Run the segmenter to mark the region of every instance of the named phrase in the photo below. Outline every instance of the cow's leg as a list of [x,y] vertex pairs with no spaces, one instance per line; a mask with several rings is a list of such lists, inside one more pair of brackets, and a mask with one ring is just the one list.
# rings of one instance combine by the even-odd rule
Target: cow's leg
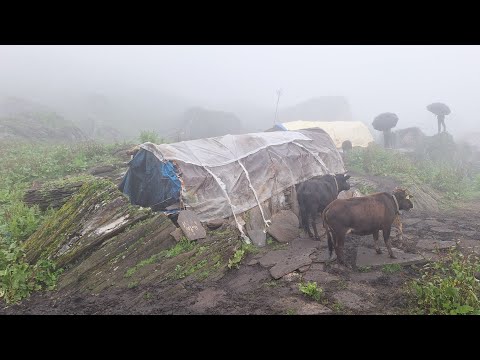
[[403,225],[399,216],[397,217],[398,221],[399,236],[399,240],[403,242]]
[[398,237],[400,241],[403,241],[403,226],[400,217],[400,215],[396,215],[395,217],[392,225],[397,229],[398,229],[398,233],[399,232],[397,237]]
[[311,209],[308,207],[307,206],[304,210],[304,217],[302,221],[303,223],[305,233],[307,233],[309,237],[313,238],[313,235],[310,229],[310,226],[309,221],[310,223],[309,217],[310,213],[312,213]]
[[438,134],[440,134],[441,130],[441,122],[442,121],[438,120]]
[[377,230],[373,232],[373,236],[375,245],[375,249],[377,254],[381,254],[382,252],[379,245],[379,230]]
[[318,233],[316,221],[317,214],[314,210],[314,212],[311,212],[312,224],[316,240],[320,240]]
[[299,225],[299,229],[300,229],[304,227],[303,221],[305,214],[304,216],[304,211],[305,211],[303,206],[304,205],[299,203],[299,210],[300,214]]
[[343,265],[345,264],[344,257],[344,247],[345,235],[345,231],[340,231],[342,232],[337,233],[334,235],[336,238],[335,247],[337,258],[339,263]]
[[332,260],[333,255],[333,251],[335,247],[335,244],[334,239],[335,241],[334,235],[331,231],[330,229],[326,229],[327,237],[327,241],[329,252],[329,260]]
[[396,256],[393,253],[391,246],[391,242],[390,237],[391,227],[389,227],[383,229],[383,233],[384,241],[386,245],[390,258],[394,258],[395,260]]

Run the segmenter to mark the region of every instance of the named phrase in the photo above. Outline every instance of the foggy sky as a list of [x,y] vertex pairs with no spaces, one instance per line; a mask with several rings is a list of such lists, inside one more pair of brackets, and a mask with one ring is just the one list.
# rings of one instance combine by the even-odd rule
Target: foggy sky
[[425,109],[426,105],[439,101],[449,105],[453,113],[446,118],[447,129],[454,134],[480,130],[480,65],[480,46],[261,46],[101,46],[6,46],[0,46],[0,94],[21,96],[40,100],[70,94],[94,92],[109,95],[149,94],[153,96],[168,94],[195,100],[197,104],[222,110],[225,104],[249,104],[275,113],[276,89],[283,88],[280,107],[290,106],[313,97],[327,95],[339,95],[347,97],[351,105],[354,119],[370,123],[380,112],[395,112],[400,118],[397,128],[418,126],[429,135],[437,132],[436,118]]

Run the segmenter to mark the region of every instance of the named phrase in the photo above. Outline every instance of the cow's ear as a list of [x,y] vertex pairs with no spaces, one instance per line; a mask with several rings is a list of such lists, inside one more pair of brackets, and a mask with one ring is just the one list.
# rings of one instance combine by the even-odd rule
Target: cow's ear
[[347,180],[352,176],[350,175],[346,175],[344,176],[345,180]]

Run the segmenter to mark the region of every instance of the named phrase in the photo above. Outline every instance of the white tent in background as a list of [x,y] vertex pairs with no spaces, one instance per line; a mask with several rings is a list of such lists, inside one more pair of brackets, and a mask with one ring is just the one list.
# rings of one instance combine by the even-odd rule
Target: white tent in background
[[336,121],[332,122],[320,121],[293,121],[276,124],[272,130],[281,130],[296,131],[301,129],[320,128],[330,135],[337,148],[341,148],[342,143],[346,140],[350,140],[352,142],[352,146],[367,147],[370,142],[374,142],[374,139],[368,127],[361,121]]

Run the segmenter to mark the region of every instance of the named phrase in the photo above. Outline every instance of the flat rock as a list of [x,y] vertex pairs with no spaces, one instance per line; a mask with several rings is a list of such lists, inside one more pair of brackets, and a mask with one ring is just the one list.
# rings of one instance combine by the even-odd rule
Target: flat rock
[[350,309],[364,311],[362,310],[367,310],[375,306],[368,301],[356,294],[347,290],[342,290],[333,295],[334,299],[346,307]]
[[320,284],[326,284],[330,282],[339,280],[341,279],[337,276],[324,271],[316,270],[309,270],[305,274],[304,273],[303,280],[307,282],[312,281],[316,282]]
[[301,267],[297,270],[302,273],[303,273],[310,269],[310,266],[312,265],[307,265],[305,266]]
[[325,269],[325,268],[324,264],[320,263],[312,263],[309,270],[314,271],[324,271]]
[[252,259],[249,263],[247,263],[248,266],[252,266],[257,264],[258,263],[260,262],[256,259]]
[[265,225],[260,208],[257,206],[245,212],[245,223],[246,221],[245,228],[247,233],[249,237],[256,246],[262,247],[266,245],[266,240]]
[[425,239],[423,240],[419,240],[416,246],[421,249],[426,250],[444,249],[450,248],[456,246],[456,243],[453,241],[444,241],[429,239]]
[[181,229],[182,228],[177,228],[172,232],[169,234],[172,235],[177,242],[181,241],[182,235],[183,237],[183,233]]
[[311,265],[312,261],[309,256],[314,249],[309,249],[302,252],[292,252],[288,253],[286,257],[279,262],[270,269],[270,274],[274,279],[278,279],[285,275],[306,265]]
[[225,222],[224,219],[215,219],[217,220],[212,220],[207,222],[206,225],[208,229],[213,230],[214,230],[222,226],[224,223]]
[[434,226],[436,227],[431,227],[431,231],[433,231],[439,233],[452,233],[456,231],[451,229],[450,229],[444,226]]
[[249,229],[251,230],[247,230],[248,237],[250,238],[253,244],[259,247],[263,247],[266,246],[266,233],[262,230],[257,230]]
[[282,261],[289,254],[289,250],[277,250],[269,252],[259,259],[259,263],[264,267],[269,267],[273,266]]
[[356,264],[357,267],[376,266],[381,266],[391,264],[400,264],[407,265],[424,262],[425,261],[424,257],[418,254],[413,254],[405,253],[397,248],[392,248],[394,255],[397,256],[397,259],[393,259],[389,257],[388,253],[386,248],[381,248],[383,252],[382,254],[377,254],[375,250],[376,249],[363,247],[358,247],[357,251]]
[[272,222],[268,228],[267,227],[267,232],[278,241],[282,243],[289,242],[297,238],[298,238],[300,231],[298,227],[299,223],[297,216],[293,212],[289,210],[282,210],[272,216]]
[[[311,255],[312,261],[316,263],[325,263],[329,262],[329,254],[328,249],[319,249],[321,250],[317,250],[315,253]],[[335,252],[334,251],[332,260],[335,260],[336,258]]]
[[206,237],[206,232],[198,218],[194,212],[190,210],[182,210],[179,214],[177,221],[179,225],[186,237],[190,240],[194,240],[201,239]]

